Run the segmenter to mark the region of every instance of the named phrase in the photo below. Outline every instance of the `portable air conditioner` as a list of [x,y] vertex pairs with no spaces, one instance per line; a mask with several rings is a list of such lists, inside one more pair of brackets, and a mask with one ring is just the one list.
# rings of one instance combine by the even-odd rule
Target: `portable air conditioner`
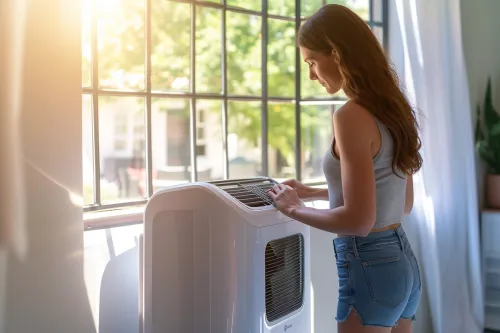
[[143,275],[141,279],[143,296],[142,315],[144,333],[245,333],[290,332],[305,333],[310,332],[310,267],[309,252],[310,232],[309,227],[283,215],[275,208],[265,192],[276,183],[270,178],[250,178],[204,183],[194,183],[174,187],[158,192],[150,199],[145,211],[142,262]]

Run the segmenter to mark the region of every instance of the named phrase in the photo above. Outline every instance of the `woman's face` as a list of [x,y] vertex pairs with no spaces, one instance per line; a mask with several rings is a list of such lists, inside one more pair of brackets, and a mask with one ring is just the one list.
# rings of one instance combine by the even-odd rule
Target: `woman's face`
[[330,94],[336,94],[342,87],[342,81],[338,66],[334,56],[332,53],[326,54],[313,51],[303,47],[300,47],[302,56],[304,60],[309,66],[309,78],[312,80],[317,80],[326,90]]

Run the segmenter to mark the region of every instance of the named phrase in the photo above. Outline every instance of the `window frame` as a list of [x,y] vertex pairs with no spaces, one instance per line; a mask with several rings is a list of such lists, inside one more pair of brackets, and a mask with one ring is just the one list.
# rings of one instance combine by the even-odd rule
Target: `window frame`
[[[145,85],[144,90],[119,90],[99,88],[98,57],[98,39],[96,9],[92,8],[90,41],[91,45],[91,67],[90,86],[82,86],[82,95],[91,97],[92,128],[93,204],[83,206],[84,213],[105,211],[143,206],[153,194],[152,123],[152,98],[179,98],[189,100],[190,106],[190,136],[191,182],[196,182],[198,173],[196,153],[198,141],[196,135],[198,126],[196,101],[200,99],[214,99],[222,101],[222,134],[225,139],[223,179],[228,179],[229,163],[227,146],[228,130],[228,101],[261,101],[262,129],[262,175],[269,175],[268,146],[268,102],[293,103],[295,108],[295,167],[297,180],[302,180],[301,159],[302,147],[300,110],[302,105],[325,104],[334,107],[345,102],[345,98],[334,97],[320,98],[301,98],[301,57],[299,47],[295,48],[295,97],[282,97],[268,96],[268,75],[267,71],[269,34],[268,33],[268,19],[282,20],[295,23],[295,32],[307,17],[301,16],[301,0],[295,0],[295,16],[291,17],[276,15],[268,13],[268,0],[262,0],[261,11],[255,11],[229,5],[223,0],[219,3],[196,0],[164,0],[179,3],[189,3],[191,12],[190,55],[190,93],[173,93],[152,91],[151,38],[151,0],[143,0],[145,7]],[[101,204],[101,174],[99,138],[99,100],[100,96],[129,97],[145,98],[145,147],[146,199],[108,204]],[[261,51],[261,96],[241,96],[228,94],[227,74],[227,12],[231,12],[257,16],[261,17]],[[197,6],[215,8],[221,10],[222,22],[221,26],[222,42],[221,56],[222,94],[196,92],[196,10]],[[382,29],[383,47],[388,50],[388,0],[369,0],[369,20],[365,21],[371,28],[378,27]],[[380,5],[381,21],[374,21],[374,7],[376,1]],[[307,183],[313,186],[325,183]],[[93,8],[98,0],[92,0]],[[326,5],[326,0],[321,3]]]

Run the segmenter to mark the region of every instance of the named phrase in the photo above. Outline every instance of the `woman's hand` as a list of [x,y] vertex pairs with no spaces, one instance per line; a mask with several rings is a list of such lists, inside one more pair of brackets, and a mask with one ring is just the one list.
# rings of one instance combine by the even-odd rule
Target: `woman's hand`
[[268,192],[269,195],[274,202],[277,209],[285,215],[290,216],[297,207],[302,207],[299,197],[296,190],[290,186],[283,184],[277,184],[270,190]]
[[309,199],[309,198],[312,194],[314,190],[312,187],[305,185],[298,181],[294,179],[290,179],[292,180],[286,180],[281,184],[286,185],[294,189],[300,199]]
[[289,186],[294,189],[297,193],[298,197],[302,200],[306,201],[311,200],[328,200],[328,190],[321,188],[315,188],[305,185],[294,179],[289,180],[285,180],[282,184]]

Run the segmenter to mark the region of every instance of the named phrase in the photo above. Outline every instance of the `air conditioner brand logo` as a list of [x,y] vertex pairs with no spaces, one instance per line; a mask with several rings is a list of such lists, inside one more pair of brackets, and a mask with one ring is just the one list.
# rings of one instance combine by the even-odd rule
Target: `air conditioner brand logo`
[[284,331],[287,332],[287,330],[291,329],[292,328],[292,324],[288,325],[285,325],[284,327]]

